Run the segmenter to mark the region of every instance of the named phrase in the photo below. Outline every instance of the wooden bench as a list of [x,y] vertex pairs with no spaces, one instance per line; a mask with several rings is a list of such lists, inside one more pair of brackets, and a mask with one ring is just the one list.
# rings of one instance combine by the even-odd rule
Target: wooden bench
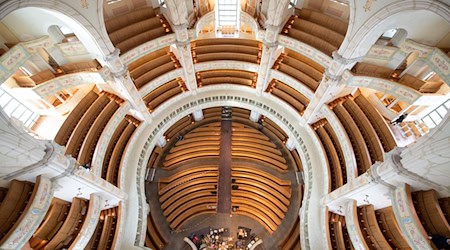
[[234,181],[233,184],[238,186],[239,189],[241,185],[253,186],[252,187],[260,189],[258,190],[263,190],[268,192],[272,194],[268,197],[272,197],[282,202],[283,204],[288,205],[289,203],[289,198],[279,191],[276,187],[272,187],[263,183],[257,182],[253,180],[237,176],[236,177],[234,173],[232,173],[232,177]]
[[181,191],[174,194],[163,202],[161,202],[161,208],[164,210],[168,208],[170,206],[175,202],[190,194],[190,193],[203,192],[209,192],[209,193],[213,192],[217,192],[217,182],[208,182],[204,183],[200,183],[195,186],[190,187],[182,190]]
[[234,189],[232,189],[232,195],[240,196],[239,195],[239,193],[246,194],[248,198],[249,197],[259,197],[262,199],[264,199],[273,206],[277,207],[279,209],[283,212],[286,213],[288,208],[289,202],[282,198],[283,197],[284,196],[280,196],[278,197],[282,197],[279,199],[272,193],[267,190],[262,189],[251,184],[243,183],[233,183]]
[[161,195],[159,199],[161,203],[163,203],[167,200],[173,195],[183,190],[183,189],[187,189],[199,184],[213,183],[213,184],[217,185],[218,176],[214,177],[210,177],[198,178],[194,180],[182,183],[176,186],[165,193]]
[[358,212],[362,219],[360,221],[360,226],[367,235],[366,240],[366,244],[371,247],[377,249],[391,249],[391,248],[388,242],[385,238],[383,234],[378,225],[378,223],[373,205],[366,205],[358,208]]
[[313,91],[317,89],[319,85],[319,81],[313,78],[301,71],[287,64],[282,63],[279,67],[278,70],[296,79],[309,88]]
[[149,68],[151,65],[151,69],[150,69],[143,74],[139,76],[133,78],[135,85],[138,89],[140,89],[147,84],[158,77],[163,75],[171,71],[176,69],[174,62],[170,61],[168,61],[163,64],[159,65],[155,65],[149,64]]
[[335,51],[339,48],[332,44],[315,36],[303,31],[291,28],[288,32],[288,35],[293,38],[297,40],[301,41],[317,49],[325,54],[329,56],[331,56],[333,51]]
[[78,198],[73,198],[71,206],[67,217],[61,227],[52,239],[47,244],[44,249],[57,249],[68,248],[75,239],[80,230],[85,218],[87,211],[89,202],[90,201]]
[[339,48],[342,43],[344,39],[344,35],[341,34],[333,30],[331,30],[319,24],[315,23],[314,22],[302,19],[302,20],[297,21],[292,24],[292,28],[294,28],[302,31],[312,35],[326,41],[331,44],[337,48]]
[[77,160],[81,165],[84,165],[91,162],[94,152],[95,148],[102,133],[108,122],[119,107],[118,103],[112,100],[111,100],[104,109],[95,120],[86,136],[80,149],[80,153]]
[[59,130],[57,134],[53,140],[60,145],[65,146],[67,143],[71,135],[77,124],[82,117],[88,109],[94,102],[98,97],[98,96],[94,91],[90,91],[80,102],[72,111],[68,116]]
[[178,121],[167,130],[166,130],[164,134],[165,138],[170,140],[172,138],[182,130],[186,128],[192,124],[194,122],[191,116],[186,116],[184,117]]
[[18,224],[23,217],[26,213],[29,208],[29,205],[36,194],[39,183],[39,176],[36,181],[36,185],[30,182],[24,181],[12,180],[8,189],[8,191],[0,206],[0,244],[6,240],[13,230]]
[[343,175],[341,169],[346,167],[345,166],[341,166],[340,162],[339,157],[331,139],[328,134],[322,126],[321,126],[315,130],[324,148],[327,157],[329,169],[331,177],[332,183],[331,187],[330,192],[340,187],[344,184],[343,179]]
[[271,234],[277,229],[277,225],[275,224],[267,217],[261,212],[260,211],[255,209],[254,207],[242,204],[239,204],[237,209],[233,212],[231,213],[236,214],[243,215],[251,218],[257,221],[258,222]]
[[328,225],[329,234],[326,234],[330,237],[329,241],[331,246],[331,249],[353,249],[345,224],[345,218],[342,216],[329,212],[327,217],[329,222]]
[[177,214],[177,216],[169,216],[168,219],[171,228],[177,230],[186,222],[191,219],[197,216],[204,214],[212,213],[216,213],[217,202],[217,198],[204,198],[200,199],[197,199],[193,201],[184,204],[180,209],[181,213]]
[[344,107],[340,103],[334,107],[333,111],[336,115],[342,124],[347,133],[349,137],[354,150],[358,168],[358,176],[364,173],[370,168],[372,164],[368,149],[363,137],[358,127],[353,119]]
[[[234,170],[233,169],[232,176],[232,177],[241,178],[254,181],[259,184],[263,184],[271,187],[275,189],[279,193],[286,197],[286,198],[290,198],[291,196],[291,186],[289,185],[281,185],[275,181],[272,180],[260,175],[254,174],[250,172],[242,172]],[[271,176],[275,179],[277,177]]]
[[206,62],[218,60],[231,60],[247,62],[252,63],[259,63],[258,60],[258,56],[250,54],[236,53],[223,52],[219,53],[213,53],[201,54],[197,54],[194,61],[196,63]]
[[286,84],[282,82],[278,81],[276,85],[274,86],[278,89],[292,96],[293,97],[304,106],[306,107],[309,104],[310,100],[302,94],[295,89]]
[[323,76],[324,68],[311,59],[294,51],[289,50],[285,49],[285,54],[280,55],[280,57],[283,56],[282,59],[281,63],[284,64],[288,65],[306,74],[313,79],[318,82],[320,82]]
[[294,108],[300,115],[305,110],[305,106],[298,100],[296,98],[285,92],[276,88],[272,88],[274,89],[269,90],[270,93],[284,101]]
[[388,152],[393,149],[397,146],[397,144],[392,132],[383,116],[375,109],[372,105],[363,95],[359,95],[354,99],[357,104],[364,112],[367,117],[370,121],[374,128],[383,146],[384,152]]
[[34,234],[32,237],[37,238],[41,241],[50,241],[62,225],[66,218],[70,209],[70,203],[66,201],[61,200],[57,198],[53,198],[51,206],[49,210],[46,215],[44,220]]
[[158,227],[153,219],[151,214],[149,214],[147,218],[147,227],[146,242],[146,246],[151,248],[160,250],[164,249],[164,248],[167,243],[167,241],[163,236]]
[[247,151],[241,151],[233,150],[232,153],[232,158],[235,159],[242,159],[246,160],[250,159],[256,162],[258,162],[270,167],[278,171],[283,173],[287,171],[288,167],[287,168],[286,162],[282,162],[277,160],[275,160],[270,157],[265,156],[258,153],[251,152]]
[[389,68],[375,65],[367,63],[360,62],[355,65],[352,70],[356,75],[368,76],[382,78],[386,79],[390,79],[392,75],[394,72],[394,70]]
[[289,231],[282,242],[281,241],[280,248],[282,250],[300,250],[301,245],[300,238],[300,221],[298,216],[295,217],[295,223],[294,221],[293,226]]
[[412,195],[414,206],[421,221],[424,227],[428,234],[433,235],[437,234],[446,237],[450,237],[450,228],[449,223],[444,215],[439,203],[438,198],[438,193],[434,190],[429,190],[427,191],[423,191],[413,192]]
[[115,146],[108,164],[106,179],[109,182],[117,186],[119,181],[119,169],[123,155],[125,151],[125,149],[130,139],[136,128],[133,124],[129,123],[124,131],[120,136]]
[[88,71],[97,71],[102,68],[98,61],[94,59],[94,60],[78,62],[65,64],[60,66],[61,68],[64,72],[66,74],[81,72]]
[[76,126],[72,133],[66,146],[65,154],[69,154],[76,158],[78,157],[79,153],[82,143],[86,136],[91,126],[94,122],[96,117],[98,117],[101,112],[106,106],[110,102],[109,98],[105,95],[101,95],[89,108],[79,121]]
[[122,119],[122,120],[119,124],[111,137],[107,147],[102,165],[102,178],[106,180],[106,179],[108,168],[109,163],[113,153],[115,147],[121,135],[125,130],[127,127],[129,123],[126,119]]
[[338,156],[341,168],[340,171],[342,172],[343,184],[347,184],[347,177],[346,164],[344,154],[340,143],[341,139],[339,138],[338,138],[331,125],[327,122],[323,127],[329,136]]
[[115,17],[111,19],[105,20],[105,24],[106,30],[110,33],[125,27],[133,23],[136,23],[140,21],[148,19],[156,15],[152,7],[146,7],[144,8],[136,9],[132,11]]
[[205,170],[192,173],[182,176],[177,177],[179,178],[174,179],[169,182],[165,178],[161,178],[160,182],[159,183],[159,189],[158,194],[162,195],[166,193],[180,185],[184,183],[192,181],[197,179],[201,179],[211,177],[218,177],[218,173],[217,169],[211,170],[206,170],[205,168]]
[[383,162],[383,157],[384,151],[381,142],[378,137],[372,125],[369,120],[364,113],[354,101],[348,98],[343,104],[343,105],[356,123],[363,136],[370,154],[373,165],[377,161]]
[[395,215],[391,207],[387,207],[382,209],[376,210],[377,221],[380,228],[388,242],[393,249],[410,249],[408,242],[406,241],[402,232],[396,220]]

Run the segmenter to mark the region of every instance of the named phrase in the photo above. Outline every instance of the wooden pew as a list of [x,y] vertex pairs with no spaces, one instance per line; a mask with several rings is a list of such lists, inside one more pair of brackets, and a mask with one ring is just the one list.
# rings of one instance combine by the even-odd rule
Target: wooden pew
[[364,113],[354,101],[348,98],[343,104],[343,105],[355,121],[364,138],[371,157],[372,163],[373,165],[377,161],[382,162],[384,153],[382,145],[372,125],[369,120]]
[[60,228],[64,222],[68,214],[70,207],[70,203],[66,201],[61,200],[57,198],[53,198],[51,206],[44,220],[34,234],[32,238],[36,238],[40,241],[44,241],[46,242],[51,240]]
[[109,182],[117,186],[118,186],[119,178],[119,170],[122,158],[125,151],[125,149],[130,139],[136,128],[134,124],[130,123],[129,123],[127,127],[119,138],[116,145],[115,146],[110,159],[107,170],[106,179]]
[[331,56],[333,51],[335,51],[339,48],[332,44],[315,36],[303,31],[291,28],[288,32],[289,36],[295,39],[303,42],[321,51],[325,54],[329,56]]
[[295,216],[295,221],[292,228],[291,228],[286,236],[282,242],[281,241],[280,248],[282,250],[299,250],[301,249],[300,244],[301,246],[300,237],[300,221],[298,216]]
[[102,232],[100,240],[98,246],[99,249],[111,249],[112,242],[114,235],[115,234],[111,234],[111,231],[114,231],[117,221],[116,223],[116,218],[117,217],[108,215],[109,216],[106,216]]
[[378,225],[378,223],[373,205],[366,205],[358,208],[359,217],[360,215],[362,219],[360,221],[360,227],[364,230],[368,237],[366,237],[366,242],[368,246],[377,249],[391,249],[391,248],[388,242],[385,238],[383,234]]
[[361,109],[362,109],[373,126],[383,146],[384,152],[388,152],[393,149],[397,146],[397,144],[392,132],[389,127],[386,121],[383,117],[371,104],[363,95],[360,95],[355,98],[355,101]]
[[345,218],[342,216],[329,212],[328,214],[329,222],[328,224],[329,228],[329,232],[331,248],[334,249],[353,249],[353,247],[348,234],[345,223]]
[[334,113],[336,114],[338,118],[341,122],[349,137],[354,150],[358,168],[358,176],[364,173],[370,168],[372,164],[368,149],[363,137],[355,122],[345,108],[341,104],[337,104],[333,109]]
[[88,132],[84,140],[80,150],[80,153],[77,160],[81,165],[84,165],[91,162],[94,152],[96,146],[99,138],[104,129],[116,110],[119,108],[119,104],[113,100],[110,100],[109,104],[107,104],[105,108],[99,115],[95,120]]
[[117,16],[111,19],[105,20],[105,24],[106,30],[110,33],[120,29],[126,27],[130,24],[139,22],[140,21],[145,20],[154,16],[156,16],[152,7],[146,7],[144,8],[136,9],[131,12],[126,13],[119,16]]
[[71,155],[75,158],[77,158],[83,141],[87,134],[89,129],[94,122],[96,117],[97,117],[110,101],[106,95],[101,95],[89,108],[86,112],[81,118],[77,124],[70,137],[66,147],[65,153]]
[[299,101],[294,97],[287,93],[279,89],[275,88],[269,90],[270,93],[277,97],[286,102],[296,110],[300,114],[302,114],[306,107]]
[[97,70],[101,69],[101,65],[99,63],[95,58],[94,60],[78,62],[61,65],[61,68],[64,72],[66,74],[81,72],[88,71],[99,71]]
[[[216,213],[217,201],[217,199],[211,199],[207,200],[201,200],[205,203],[200,203],[200,201],[193,202],[185,204],[182,209],[184,212],[180,214],[177,218],[170,222],[170,227],[173,229],[177,230],[181,228],[185,222],[197,216],[204,214],[211,214]],[[195,205],[196,206],[192,206],[194,203],[199,203]]]
[[[285,198],[284,200],[281,195],[277,197],[276,198],[275,194],[271,193],[267,190],[265,190],[251,184],[245,183],[233,183],[232,195],[240,196],[245,194],[249,196],[246,197],[260,197],[261,199],[265,199],[268,204],[269,202],[271,207],[272,206],[276,207],[282,211],[283,213],[287,213],[288,203]],[[282,200],[279,199],[280,196]]]
[[237,207],[233,213],[232,211],[233,214],[244,215],[253,219],[260,223],[271,235],[277,228],[277,225],[275,224],[261,212],[260,211],[255,209],[254,207],[242,204],[238,204],[240,205],[236,205]]
[[366,63],[359,62],[361,63],[357,63],[352,69],[352,73],[353,72],[357,75],[368,76],[382,78],[386,79],[390,79],[392,74],[394,73],[394,70],[389,68],[375,65]]
[[89,202],[90,201],[78,198],[74,198],[71,205],[68,215],[63,224],[56,234],[47,244],[44,249],[57,249],[68,248],[75,239],[80,230],[85,218],[87,211]]
[[329,29],[316,23],[306,20],[301,20],[293,23],[292,27],[312,35],[326,41],[331,44],[337,48],[340,46],[344,39],[344,35]]
[[[173,61],[169,61],[169,59],[171,60],[169,56],[165,56],[161,60],[155,61],[157,60],[154,60],[149,63],[144,65],[146,68],[148,67],[147,71],[141,75],[137,75],[137,73],[132,75],[135,84],[138,89],[140,89],[147,84],[158,77],[163,75],[171,71],[176,69],[176,67]],[[158,65],[158,61],[163,61],[164,59],[164,64]],[[139,70],[144,70],[144,69],[140,67]]]
[[377,220],[381,230],[392,248],[395,249],[405,249],[403,250],[411,249],[408,243],[405,239],[403,234],[396,220],[395,215],[391,207],[385,207],[387,208],[380,209],[376,211]]
[[317,89],[319,84],[319,80],[316,80],[302,71],[299,70],[287,64],[282,63],[279,67],[278,70],[296,79],[309,88],[313,91]]
[[341,170],[342,174],[343,184],[347,184],[347,176],[345,159],[343,151],[341,147],[340,140],[335,133],[331,125],[327,122],[323,127],[328,134],[333,144],[335,149],[338,156],[341,167],[340,172]]
[[11,181],[8,191],[5,197],[0,206],[0,244],[6,240],[8,235],[11,233],[15,225],[17,225],[21,218],[23,213],[26,212],[29,207],[37,189],[39,183],[39,177],[38,177],[36,185],[30,182],[14,180]]
[[191,193],[202,192],[206,191],[210,193],[213,192],[213,193],[217,191],[217,182],[205,182],[203,183],[199,183],[198,185],[189,187],[189,188],[184,189],[174,194],[163,202],[161,202],[161,208],[164,210],[168,208],[170,206],[177,201],[190,194]]
[[345,35],[347,31],[347,29],[348,23],[345,22],[341,20],[327,15],[318,11],[310,9],[301,9],[299,14],[299,18],[313,22],[318,24],[329,29],[329,30],[333,30],[343,35]]
[[88,109],[94,102],[98,97],[97,93],[91,90],[80,102],[72,111],[66,119],[55,137],[54,141],[60,145],[66,145],[70,137],[78,122],[82,117]]
[[151,214],[149,214],[147,218],[147,225],[146,242],[146,246],[151,248],[160,250],[164,249],[164,248],[167,243],[167,241],[163,236],[158,227],[153,219]]
[[342,167],[340,163],[339,157],[331,139],[325,130],[321,125],[320,127],[315,130],[324,148],[327,158],[330,172],[332,180],[331,191],[332,191],[340,187],[344,184],[342,171],[340,170],[346,166]]
[[323,76],[324,71],[324,67],[319,64],[313,60],[301,54],[291,50],[285,49],[285,54],[281,54],[279,59],[282,59],[280,63],[288,65],[300,71],[301,71],[307,75],[311,78],[318,82],[320,82]]
[[107,151],[106,149],[105,155],[102,166],[102,178],[106,180],[106,179],[108,168],[109,163],[115,147],[121,135],[125,130],[128,126],[129,122],[125,119],[122,119],[122,120],[119,124],[111,137],[111,138],[108,144]]
[[436,234],[441,235],[445,237],[450,237],[450,228],[449,223],[444,215],[439,203],[438,198],[438,193],[434,190],[429,190],[427,191],[423,191],[413,192],[412,195],[414,206],[421,221],[426,231],[430,234]]

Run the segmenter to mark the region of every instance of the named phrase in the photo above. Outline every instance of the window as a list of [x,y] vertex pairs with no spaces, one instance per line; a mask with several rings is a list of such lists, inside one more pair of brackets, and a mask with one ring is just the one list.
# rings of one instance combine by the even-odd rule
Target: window
[[39,115],[35,113],[23,104],[8,93],[1,87],[0,88],[0,105],[3,109],[4,111],[9,117],[13,117],[19,120],[27,127],[31,127],[36,121],[39,116]]
[[218,22],[218,26],[221,28],[225,26],[229,28],[230,27],[234,27],[234,28],[238,26],[239,1],[237,0],[219,0],[217,6],[217,10],[218,15],[217,18]]

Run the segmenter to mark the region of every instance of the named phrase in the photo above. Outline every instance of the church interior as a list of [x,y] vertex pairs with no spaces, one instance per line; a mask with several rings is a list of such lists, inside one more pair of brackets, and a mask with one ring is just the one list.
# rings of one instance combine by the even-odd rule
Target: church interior
[[450,2],[446,0],[34,0],[0,0],[0,249],[106,249],[203,250],[396,249],[450,249],[450,11]]

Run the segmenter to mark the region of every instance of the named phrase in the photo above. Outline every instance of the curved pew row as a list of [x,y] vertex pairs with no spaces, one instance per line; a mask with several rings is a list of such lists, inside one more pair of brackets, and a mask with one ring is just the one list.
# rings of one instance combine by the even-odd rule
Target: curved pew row
[[391,249],[390,245],[384,236],[378,225],[378,222],[373,205],[366,205],[358,208],[357,207],[359,224],[361,229],[362,234],[367,245],[371,249]]
[[353,247],[349,237],[345,222],[345,217],[330,212],[328,213],[329,221],[328,228],[329,232],[328,237],[329,237],[329,241],[331,245],[331,249],[349,249],[347,250],[353,249]]
[[220,122],[212,123],[201,126],[193,130],[186,134],[176,142],[175,146],[170,149],[163,162],[163,167],[170,170],[186,164],[189,162],[196,161],[211,160],[214,162],[218,162],[220,150]]
[[382,162],[384,159],[384,153],[389,151],[396,147],[396,142],[388,125],[384,119],[367,100],[364,96],[360,95],[354,98],[349,96],[339,98],[330,103],[330,106],[344,127],[349,137],[354,150],[358,169],[358,175],[360,175],[367,171],[376,161]]
[[119,221],[118,221],[120,217],[119,213],[120,209],[120,206],[102,211],[96,228],[90,240],[84,250],[95,249],[99,249],[103,250],[110,249],[115,249],[115,243],[118,235],[117,234],[119,225]]
[[244,161],[252,161],[261,165],[272,168],[280,172],[285,173],[288,169],[286,160],[273,142],[271,142],[269,138],[260,131],[252,127],[235,122],[233,122],[232,135],[232,158],[233,162]]
[[438,194],[435,190],[428,190],[426,191],[419,191],[411,193],[413,204],[422,225],[426,232],[430,235],[440,235],[445,237],[450,238],[450,227],[449,222],[444,214],[443,210],[440,205]]
[[330,177],[330,186],[329,193],[336,189],[342,186],[347,183],[346,172],[346,167],[345,162],[340,144],[330,125],[328,123],[326,119],[322,119],[314,124],[312,126],[316,133],[321,143],[327,159],[327,164],[329,169]]
[[234,164],[232,168],[232,209],[233,213],[238,214],[245,215],[255,219],[259,222],[266,228],[268,232],[273,233],[281,223],[284,217],[290,202],[291,192],[291,185],[290,181],[282,180],[272,175],[249,166]]
[[254,88],[256,87],[257,73],[241,70],[209,70],[207,71],[201,71],[196,73],[198,87],[206,86],[210,85],[219,84],[234,84],[241,85]]
[[408,244],[404,237],[398,224],[397,223],[394,212],[393,213],[392,207],[385,207],[387,208],[380,209],[375,211],[378,223],[378,227],[379,226],[384,236],[390,245],[394,249],[405,249],[403,250],[411,249]]
[[368,63],[358,62],[352,69],[353,74],[357,76],[365,76],[381,78],[392,81],[397,82],[405,86],[413,89],[422,93],[435,93],[439,91],[444,82],[440,81],[424,81],[418,78],[408,74],[406,74],[398,79],[398,76],[401,72],[401,70],[397,70],[381,66],[370,64]]
[[293,38],[303,42],[321,51],[331,57],[333,51],[337,51],[342,43],[347,31],[348,23],[315,10],[309,9],[297,9],[298,15],[291,18],[285,27],[282,32]]
[[53,228],[58,231],[53,236],[42,249],[58,249],[69,248],[77,236],[80,231],[86,217],[89,201],[79,198],[73,198],[68,214],[63,223],[59,229]]
[[153,219],[153,218],[150,212],[147,218],[147,228],[145,242],[145,246],[151,248],[151,249],[160,250],[164,249],[168,242],[164,237]]
[[106,180],[115,186],[119,186],[120,176],[119,177],[120,169],[122,166],[122,159],[127,148],[129,144],[128,144],[133,134],[140,123],[140,121],[130,115],[126,115],[117,128],[114,132],[108,145],[102,167],[102,178]]
[[177,78],[170,81],[164,84],[153,90],[149,93],[143,98],[146,104],[148,109],[151,113],[159,106],[168,100],[186,91],[187,89],[184,82],[181,78]]
[[29,241],[31,248],[38,250],[39,249],[43,249],[48,242],[52,240],[55,235],[63,224],[68,214],[70,209],[71,203],[57,198],[54,198],[48,211],[43,221],[32,237]]
[[0,246],[8,239],[10,235],[16,231],[21,222],[29,211],[31,205],[38,191],[39,186],[40,182],[40,175],[36,179],[36,183],[25,181],[13,180],[11,181],[8,189],[3,189],[4,195],[0,205]]
[[280,246],[280,250],[300,250],[301,248],[300,235],[300,221],[298,216],[297,215],[295,220],[294,225],[289,231],[285,238],[282,242]]
[[110,19],[105,21],[106,30],[114,46],[119,49],[122,54],[140,45],[171,32],[170,26],[162,15],[156,14],[152,7],[143,7],[145,8],[135,9],[122,15],[115,16]]
[[158,187],[159,199],[163,213],[166,217],[172,229],[177,230],[186,222],[192,218],[201,214],[210,213],[216,213],[217,203],[218,165],[191,168],[177,173],[167,178],[160,178],[159,180]]
[[280,81],[275,79],[273,79],[269,84],[267,89],[265,91],[277,97],[286,102],[296,110],[301,115],[303,115],[303,113],[310,101],[309,99],[295,89]]
[[170,51],[169,46],[161,49],[142,57],[128,65],[128,67],[130,74],[137,89],[140,89],[154,79],[167,73],[178,68],[181,68],[181,65],[174,53]]
[[66,147],[65,153],[73,156],[83,166],[91,164],[92,159],[97,142],[108,122],[123,102],[123,100],[112,94],[105,92],[98,94],[93,90],[86,95],[68,116],[59,130],[54,140],[57,143]]
[[210,39],[203,39],[194,41],[191,43],[192,49],[192,54],[194,63],[198,63],[217,60],[233,60],[259,64],[261,57],[262,44],[258,41],[246,39],[230,38],[222,39],[224,38],[214,38]]
[[324,67],[320,65],[311,59],[301,54],[291,50],[286,49],[279,57],[274,64],[273,69],[278,70],[292,77],[300,82],[312,90],[313,92],[316,91],[323,77],[324,71],[325,71]]

